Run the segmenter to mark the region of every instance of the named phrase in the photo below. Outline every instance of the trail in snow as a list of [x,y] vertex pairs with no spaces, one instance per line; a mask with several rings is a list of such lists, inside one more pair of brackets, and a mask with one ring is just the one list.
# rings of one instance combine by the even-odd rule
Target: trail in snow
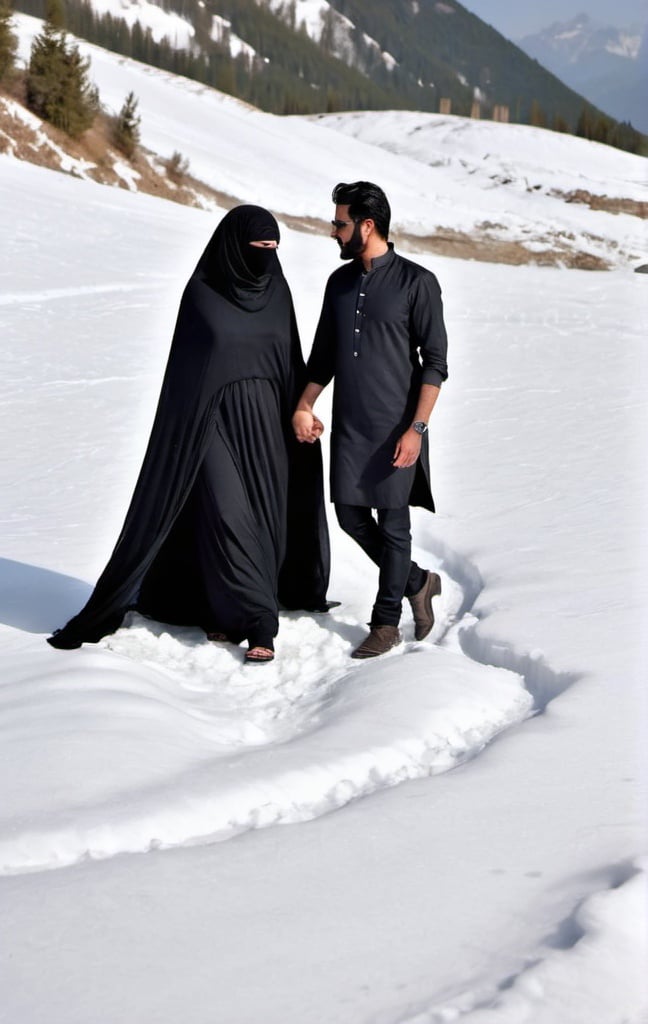
[[[275,663],[260,672],[241,665],[241,649],[207,642],[201,630],[170,628],[131,615],[130,623],[92,649],[60,655],[61,671],[56,673],[47,654],[29,657],[22,673],[0,691],[2,742],[13,769],[8,777],[22,779],[25,790],[13,813],[4,818],[0,842],[0,863],[5,873],[65,866],[78,860],[228,838],[250,828],[308,820],[399,782],[444,771],[475,755],[502,730],[523,720],[533,711],[533,702],[516,674],[470,663],[450,637],[445,647],[409,641],[376,664],[352,666],[348,653],[364,631],[353,602],[327,617],[283,613]],[[460,588],[446,576],[446,595],[431,639],[443,642],[465,598]],[[37,792],[29,789],[30,777],[48,780]],[[0,805],[11,806],[10,792]]]
[[[636,1011],[646,1000],[645,957],[648,952],[648,930],[645,911],[648,894],[648,861],[643,857],[610,871],[609,886],[588,895],[546,940],[541,954],[529,959],[523,970],[501,980],[497,986],[464,990],[460,995],[407,1011],[395,1021],[390,1015],[389,1024],[543,1024],[556,1024],[556,1006],[560,1007],[560,1024],[583,1024],[590,1021],[606,1021],[610,1024],[646,1024],[647,1014]],[[622,964],[623,987],[618,986]],[[371,1024],[382,1024],[378,1018]]]
[[[417,558],[443,572],[443,598],[435,600],[437,620],[429,641],[416,644],[406,615],[403,646],[377,662],[354,665],[347,656],[363,633],[364,588],[356,585],[366,566],[349,541],[335,585],[351,598],[329,615],[282,614],[276,661],[262,671],[242,664],[242,648],[207,642],[202,630],[164,626],[131,613],[122,629],[80,652],[55,654],[61,670],[54,672],[49,651],[28,657],[22,672],[0,691],[0,730],[12,769],[8,778],[23,778],[25,790],[15,811],[4,818],[0,835],[0,871],[9,874],[67,866],[85,858],[102,859],[122,853],[200,844],[230,838],[250,829],[309,820],[401,782],[446,771],[475,756],[500,733],[542,709],[572,681],[568,674],[555,673],[539,658],[516,650],[514,645],[476,643],[473,607],[483,587],[478,571],[460,554],[440,547],[422,517]],[[22,570],[14,565],[12,587],[0,597],[0,609],[14,597]],[[29,579],[43,598],[42,580],[34,569]],[[52,578],[48,610],[38,616],[48,615],[58,587]],[[30,779],[48,781],[30,792]],[[0,805],[11,806],[10,792]]]

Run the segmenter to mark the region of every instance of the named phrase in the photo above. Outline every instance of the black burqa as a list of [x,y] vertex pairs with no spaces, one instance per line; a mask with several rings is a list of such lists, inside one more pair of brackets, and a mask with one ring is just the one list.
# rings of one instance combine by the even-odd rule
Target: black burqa
[[54,647],[69,648],[96,641],[119,627],[126,611],[133,608],[164,622],[202,626],[207,632],[223,632],[236,643],[247,637],[251,645],[271,646],[278,627],[278,606],[325,611],[329,569],[329,543],[324,509],[320,444],[299,445],[290,428],[290,418],[306,378],[291,296],[274,249],[252,247],[250,241],[279,240],[279,227],[269,212],[253,205],[232,209],[219,224],[184,291],[150,440],[126,519],[116,547],[85,608],[48,640]]

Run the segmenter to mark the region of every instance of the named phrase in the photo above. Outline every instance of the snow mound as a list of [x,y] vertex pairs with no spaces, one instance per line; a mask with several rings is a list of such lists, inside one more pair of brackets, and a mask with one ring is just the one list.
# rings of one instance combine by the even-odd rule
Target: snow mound
[[380,661],[347,671],[350,644],[363,633],[360,627],[293,614],[282,623],[275,664],[241,667],[241,652],[201,640],[197,631],[169,632],[140,620],[103,642],[108,651],[84,650],[61,656],[58,672],[46,654],[30,658],[28,667],[0,691],[2,743],[8,768],[1,797],[0,862],[2,873],[66,866],[80,860],[228,838],[250,828],[308,820],[384,788],[449,769],[479,752],[496,734],[530,715],[533,702],[517,674],[477,665],[458,653],[413,643]]
[[610,886],[587,897],[547,943],[545,955],[532,960],[517,974],[502,981],[496,994],[489,997],[472,992],[464,993],[459,999],[400,1019],[400,1024],[447,1024],[452,1021],[467,1024],[556,1024],[556,1006],[560,1007],[560,1024],[612,1024],[642,1024],[646,1017],[637,1015],[637,1007],[645,1005],[646,989],[644,966],[648,961],[648,924],[645,911],[648,897],[648,862],[641,858],[625,869],[620,881],[612,880]]

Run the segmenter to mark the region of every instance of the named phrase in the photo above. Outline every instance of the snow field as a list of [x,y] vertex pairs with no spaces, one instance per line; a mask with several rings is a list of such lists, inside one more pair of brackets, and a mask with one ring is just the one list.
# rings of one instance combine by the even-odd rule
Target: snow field
[[[346,656],[363,631],[376,582],[373,570],[331,521],[334,561],[331,595],[344,603],[328,617],[283,616],[275,664],[243,668],[241,652],[138,619],[98,646],[62,654],[44,645],[44,636],[85,601],[117,535],[146,443],[181,289],[218,217],[2,160],[0,201],[7,215],[0,315],[5,371],[0,386],[2,558],[0,562],[0,728],[3,762],[2,904],[8,939],[0,960],[5,1019],[40,1024],[113,1024],[137,1014],[144,1024],[173,1024],[191,1008],[192,1024],[306,1023],[311,1024],[446,1024],[644,1024],[648,1005],[645,978],[645,608],[648,599],[643,441],[647,428],[646,279],[622,269],[608,275],[419,258],[440,276],[451,337],[451,373],[432,421],[432,466],[438,515],[414,514],[415,558],[441,572],[445,585],[434,643],[413,644],[407,613],[404,645],[374,666],[351,664]],[[326,274],[338,264],[332,242],[282,229],[281,260],[294,292],[305,349],[313,333]],[[267,192],[281,191],[297,143],[276,152]],[[314,179],[309,210],[323,195]],[[320,412],[329,425],[329,397]]]

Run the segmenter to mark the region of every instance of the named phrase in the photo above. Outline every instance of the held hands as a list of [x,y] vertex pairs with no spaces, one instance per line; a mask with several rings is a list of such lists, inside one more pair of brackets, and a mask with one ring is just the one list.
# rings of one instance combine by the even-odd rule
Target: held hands
[[406,468],[412,466],[417,460],[419,456],[421,448],[421,435],[416,432],[411,426],[399,439],[396,445],[392,463],[395,468]]
[[293,416],[292,423],[296,438],[300,442],[314,443],[321,436],[324,431],[324,424],[311,412],[303,410],[297,410]]

